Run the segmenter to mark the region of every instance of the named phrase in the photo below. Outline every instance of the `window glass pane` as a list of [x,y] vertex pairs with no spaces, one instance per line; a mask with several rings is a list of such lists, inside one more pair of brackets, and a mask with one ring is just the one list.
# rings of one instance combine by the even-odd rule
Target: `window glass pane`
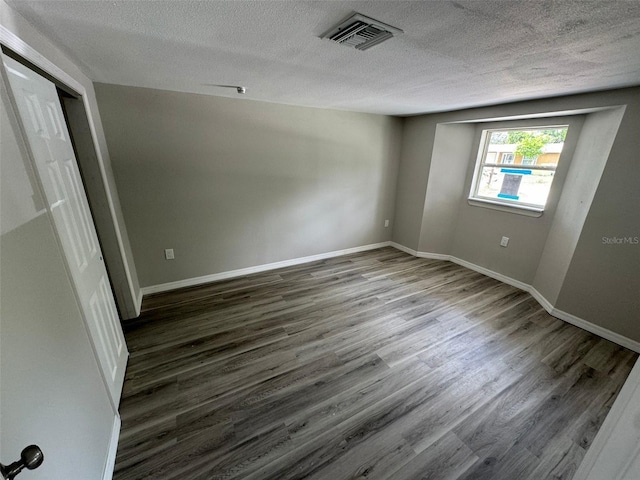
[[515,169],[496,167],[483,167],[480,175],[477,196],[497,200],[515,201],[519,203],[538,206],[544,206],[553,180],[554,171],[530,169]]
[[[542,127],[525,129],[491,130],[486,131],[489,140],[481,148],[482,157],[479,162],[476,182],[472,187],[472,197],[483,198],[511,204],[521,204],[531,206],[544,207],[547,199],[567,132],[567,127]],[[487,166],[491,164],[499,166]]]
[[523,175],[519,191],[520,201],[529,204],[543,206],[546,204],[547,199],[555,173],[554,171],[540,170],[532,170],[531,175]]

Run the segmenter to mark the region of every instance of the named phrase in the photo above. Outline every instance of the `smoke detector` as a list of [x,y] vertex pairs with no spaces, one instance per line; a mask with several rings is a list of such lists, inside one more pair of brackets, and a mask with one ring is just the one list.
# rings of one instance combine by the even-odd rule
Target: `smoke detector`
[[360,50],[366,50],[404,32],[400,29],[363,15],[357,13],[352,15],[331,29],[321,36],[322,39],[328,39],[340,44]]

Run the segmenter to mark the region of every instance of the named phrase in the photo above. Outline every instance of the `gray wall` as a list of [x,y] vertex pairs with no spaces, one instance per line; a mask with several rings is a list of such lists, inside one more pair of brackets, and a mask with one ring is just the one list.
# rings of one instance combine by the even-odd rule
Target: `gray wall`
[[612,109],[591,113],[586,116],[578,145],[572,158],[567,180],[562,190],[562,195],[545,244],[532,285],[551,303],[555,305],[563,285],[587,216],[590,209],[624,112],[624,106]]
[[[551,227],[567,173],[573,163],[573,155],[581,134],[583,116],[557,118],[551,123],[570,125],[561,157],[543,215],[538,218],[471,205],[468,201],[477,154],[480,147],[480,138],[482,129],[522,126],[542,126],[549,125],[549,120],[539,119],[513,122],[481,123],[477,125],[475,138],[466,156],[466,176],[458,177],[458,185],[464,185],[463,195],[460,200],[456,226],[451,248],[452,255],[527,284],[532,284]],[[503,235],[510,238],[508,248],[501,247],[499,243]]]
[[394,242],[414,250],[418,250],[419,246],[424,205],[435,135],[437,123],[432,116],[404,118],[400,163],[398,173],[397,191],[394,209],[394,222],[392,236]]
[[[581,131],[583,116],[571,116],[554,119],[553,123],[569,124],[570,128],[561,163],[543,217],[537,218],[469,205],[467,201],[478,151],[482,129],[521,126],[542,126],[550,123],[544,119],[526,120],[515,122],[477,122],[481,116],[470,116],[474,123],[446,123],[466,118],[457,112],[407,118],[404,126],[410,134],[403,137],[401,168],[399,173],[398,190],[406,196],[423,194],[425,198],[412,204],[408,211],[403,210],[409,202],[399,198],[396,205],[396,226],[393,233],[394,241],[419,251],[434,254],[452,255],[526,283],[533,281],[552,221],[565,176]],[[501,248],[498,243],[503,235],[511,239],[509,249]],[[404,242],[413,239],[418,225],[418,248]],[[425,176],[428,180],[424,186],[414,179]],[[414,219],[420,215],[419,222],[409,221],[407,217],[412,214]],[[435,127],[430,137],[431,126]],[[412,179],[404,184],[403,179]]]
[[[141,284],[149,286],[237,269],[387,241],[391,236],[391,227],[384,228],[384,219],[392,220],[396,178],[400,150],[402,121],[393,117],[279,105],[252,101],[101,84],[95,87]],[[164,261],[164,248],[175,249],[175,260]]]
[[0,77],[1,106],[0,111],[0,284],[0,457],[4,464],[16,460],[25,446],[34,443],[39,445],[45,453],[45,462],[38,470],[21,474],[35,480],[60,480],[68,478],[98,479],[102,478],[115,415],[99,371],[54,231],[15,125],[3,83]]
[[[95,126],[95,141],[102,161],[99,167],[100,173],[108,198],[108,207],[111,218],[114,233],[117,238],[117,245],[103,245],[104,254],[115,252],[119,258],[110,257],[106,264],[119,262],[119,267],[112,266],[110,272],[112,283],[117,283],[115,287],[119,309],[123,318],[131,318],[138,315],[140,304],[140,289],[136,269],[122,212],[111,165],[92,81],[82,72],[80,68],[55,47],[51,40],[43,36],[2,0],[0,0],[0,23],[9,30],[81,84],[86,90],[86,98],[89,117]],[[126,272],[126,276],[122,278],[115,275],[119,271]],[[100,242],[108,241],[107,236],[103,235]],[[125,300],[122,296],[129,296]]]
[[[590,151],[606,164],[599,183],[595,174],[590,185],[597,185],[597,190],[590,205],[590,195],[579,195],[580,188],[569,189],[565,199],[565,212],[586,210],[584,222],[579,215],[564,215],[573,222],[570,235],[564,235],[561,229],[552,227],[554,212],[549,209],[538,219],[461,204],[455,220],[457,226],[450,252],[437,250],[437,245],[428,251],[432,253],[447,253],[529,284],[536,279],[536,286],[544,291],[547,284],[542,278],[557,279],[548,268],[554,262],[541,263],[540,258],[562,258],[565,265],[566,276],[559,290],[551,285],[547,290],[553,298],[557,294],[556,308],[636,340],[640,340],[640,281],[639,275],[640,245],[604,245],[602,236],[639,236],[640,219],[638,178],[640,174],[638,125],[640,121],[640,88],[618,90],[406,118],[397,188],[396,219],[392,240],[411,248],[429,246],[428,232],[438,226],[425,223],[426,218],[446,218],[445,212],[424,214],[435,207],[424,204],[428,194],[427,183],[443,181],[443,173],[434,169],[433,151],[437,125],[452,122],[502,121],[520,116],[562,115],[583,113],[597,129],[588,128],[577,140],[576,147],[587,153],[589,142],[599,138],[598,151]],[[615,111],[596,113],[597,109],[628,105],[616,134],[615,124],[618,120]],[[496,245],[502,235],[510,236],[512,242],[506,250]],[[567,172],[567,183],[578,179],[575,172]],[[595,166],[581,157],[580,163]],[[470,179],[468,175],[464,183],[467,190]],[[612,139],[613,143],[607,156],[608,144]],[[454,208],[444,208],[453,215]],[[473,157],[468,164],[472,169]]]
[[466,124],[437,124],[432,152],[420,234],[419,251],[443,254],[450,254],[459,217],[460,204],[467,195],[465,180],[472,155],[473,144],[477,129],[474,125]]
[[[609,159],[606,165],[556,304],[557,308],[606,327],[630,338],[640,341],[640,243],[640,201],[640,90],[633,96],[624,96],[619,100],[626,100],[627,106],[609,155]],[[604,243],[603,237],[631,238],[633,243]]]

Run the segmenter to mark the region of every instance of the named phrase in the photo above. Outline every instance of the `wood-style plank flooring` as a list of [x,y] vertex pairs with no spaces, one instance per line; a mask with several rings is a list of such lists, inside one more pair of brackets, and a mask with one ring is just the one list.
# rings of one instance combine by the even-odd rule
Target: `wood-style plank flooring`
[[598,430],[638,355],[548,315],[529,294],[449,262],[416,258],[391,248],[385,248],[147,297],[140,318],[125,324],[127,343],[131,353],[121,405],[122,426],[114,479],[245,479],[249,480],[322,479],[359,479],[538,480],[571,478]]

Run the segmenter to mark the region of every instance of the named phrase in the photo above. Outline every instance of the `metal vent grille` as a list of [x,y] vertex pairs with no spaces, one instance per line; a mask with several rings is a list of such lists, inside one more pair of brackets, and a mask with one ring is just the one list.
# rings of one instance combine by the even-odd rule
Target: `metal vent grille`
[[402,30],[371,18],[360,14],[354,14],[324,34],[321,38],[328,39],[346,46],[355,48],[359,50],[366,50],[391,38],[395,35],[402,34]]

